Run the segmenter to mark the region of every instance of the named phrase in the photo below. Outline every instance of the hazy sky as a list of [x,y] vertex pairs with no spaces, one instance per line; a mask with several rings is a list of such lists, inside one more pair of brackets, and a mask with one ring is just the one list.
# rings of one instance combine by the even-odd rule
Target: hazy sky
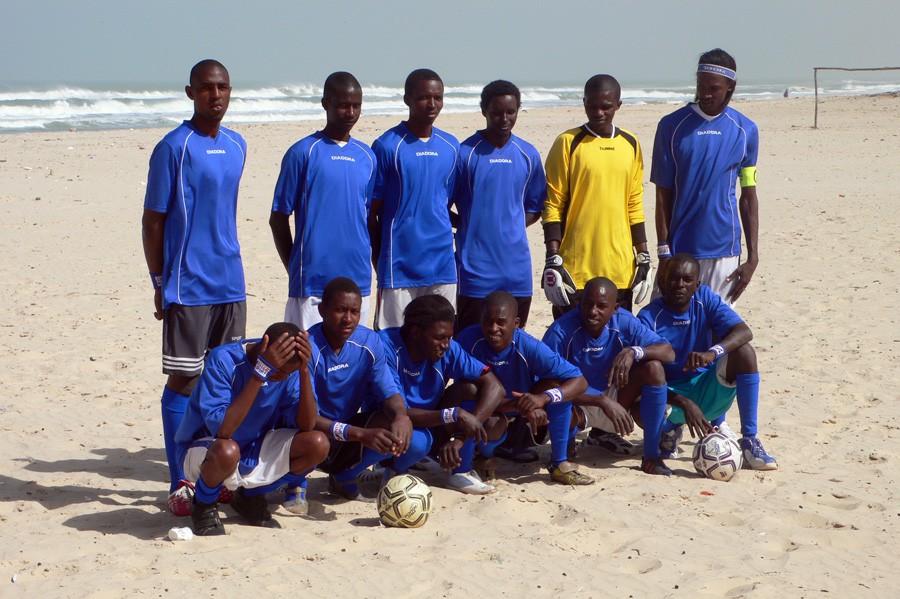
[[191,65],[201,58],[216,57],[228,67],[235,86],[322,81],[332,70],[351,70],[363,83],[400,83],[411,69],[425,65],[436,70],[448,84],[482,83],[500,76],[522,84],[580,83],[596,72],[610,72],[624,83],[689,83],[698,53],[720,45],[737,57],[739,80],[753,82],[811,83],[813,66],[900,66],[900,2],[895,0],[843,2],[807,0],[753,0],[746,2],[696,2],[664,0],[577,1],[395,0],[390,2],[357,0],[329,2],[221,0],[214,2],[155,0],[148,2],[85,0],[2,0],[0,85],[7,87],[22,84],[183,85]]

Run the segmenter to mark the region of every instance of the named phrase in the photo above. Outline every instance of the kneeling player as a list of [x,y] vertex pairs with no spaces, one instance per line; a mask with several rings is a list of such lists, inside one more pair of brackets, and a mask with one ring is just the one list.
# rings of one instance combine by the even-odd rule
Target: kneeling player
[[[457,342],[451,339],[455,317],[454,309],[447,299],[438,295],[426,295],[414,299],[404,308],[404,326],[379,331],[388,355],[388,363],[406,400],[408,414],[415,428],[425,430],[432,442],[432,452],[444,468],[453,470],[448,482],[450,487],[465,493],[484,494],[496,491],[492,485],[484,483],[472,467],[476,443],[482,444],[487,452],[502,441],[507,420],[493,415],[503,396],[503,386],[484,364],[465,352]],[[454,384],[444,390],[448,379],[454,379]]]
[[580,395],[587,389],[587,382],[578,369],[544,344],[519,328],[520,320],[517,315],[517,301],[510,293],[496,290],[484,299],[480,325],[473,325],[463,330],[457,338],[461,346],[475,357],[488,365],[504,386],[507,399],[497,411],[504,414],[520,414],[528,420],[534,430],[546,422],[550,434],[552,455],[549,470],[553,481],[574,485],[592,484],[595,479],[579,472],[576,465],[567,459],[567,447],[577,429],[570,428],[572,409],[571,399]]
[[[724,420],[725,414],[736,397],[740,414],[742,438],[738,442],[743,451],[745,463],[754,470],[777,470],[777,461],[768,455],[756,436],[759,387],[760,381],[755,352],[750,343],[752,332],[730,306],[699,280],[700,267],[698,261],[688,254],[680,253],[669,260],[662,281],[662,295],[640,311],[639,318],[648,326],[671,343],[676,353],[676,361],[665,366],[670,402],[674,407],[664,427],[661,450],[670,457],[676,457],[678,444],[686,423],[692,436],[702,436],[712,432],[713,426]],[[720,341],[713,345],[713,335]]]
[[[426,455],[428,447],[427,435],[422,431],[414,431],[398,386],[386,363],[384,347],[377,333],[359,324],[362,300],[361,290],[351,278],[339,277],[326,284],[318,309],[323,321],[309,329],[310,339],[318,351],[311,368],[320,412],[315,427],[332,438],[329,456],[318,468],[330,474],[329,485],[333,491],[349,499],[367,499],[360,494],[356,483],[358,475],[372,464],[394,457],[392,470],[402,473]],[[302,488],[289,489],[284,507],[295,513],[305,513],[307,508]]]
[[323,433],[313,430],[316,420],[316,401],[308,367],[313,351],[306,334],[290,323],[277,323],[270,326],[262,339],[228,344],[212,350],[198,384],[191,395],[185,415],[175,437],[178,458],[189,480],[196,481],[192,509],[193,528],[196,535],[217,535],[225,532],[218,515],[217,497],[223,485],[236,492],[230,506],[253,525],[278,527],[268,510],[264,492],[295,477],[303,477],[327,456],[328,440]]
[[616,285],[609,279],[598,277],[587,282],[578,309],[568,312],[553,323],[544,335],[544,343],[581,370],[590,387],[587,393],[572,401],[577,405],[598,407],[618,436],[633,431],[634,421],[629,412],[637,397],[641,396],[640,413],[644,434],[644,455],[640,469],[649,474],[672,475],[660,457],[659,442],[665,415],[667,391],[662,363],[674,360],[674,352],[668,343],[639,322],[632,314],[618,307]]

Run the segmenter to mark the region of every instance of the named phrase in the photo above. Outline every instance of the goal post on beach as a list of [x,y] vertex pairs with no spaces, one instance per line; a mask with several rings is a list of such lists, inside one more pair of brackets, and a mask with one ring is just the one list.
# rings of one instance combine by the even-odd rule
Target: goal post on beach
[[882,67],[860,68],[830,67],[814,67],[814,79],[815,101],[814,129],[817,129],[818,115],[818,85],[817,80],[819,70],[847,71],[875,71],[900,70],[900,67]]

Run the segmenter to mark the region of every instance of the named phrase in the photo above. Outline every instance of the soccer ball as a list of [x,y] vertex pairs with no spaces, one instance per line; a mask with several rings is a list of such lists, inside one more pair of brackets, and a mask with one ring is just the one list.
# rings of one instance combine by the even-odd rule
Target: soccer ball
[[390,527],[412,528],[421,527],[427,520],[431,511],[432,493],[424,481],[417,477],[407,474],[401,474],[390,479],[380,490],[377,497],[377,507],[382,523]]
[[737,444],[725,435],[718,432],[714,432],[699,440],[693,449],[693,463],[696,470],[705,477],[715,480],[730,481],[742,467],[742,452]]

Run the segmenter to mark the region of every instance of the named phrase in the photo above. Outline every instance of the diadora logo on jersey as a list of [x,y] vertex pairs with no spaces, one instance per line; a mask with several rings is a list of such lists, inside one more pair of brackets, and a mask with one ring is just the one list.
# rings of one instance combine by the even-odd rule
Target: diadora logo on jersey
[[328,368],[327,371],[329,373],[342,369],[349,368],[349,364],[345,363],[341,363],[343,364],[338,364]]
[[413,377],[417,377],[421,375],[421,371],[412,371],[405,369],[407,368],[402,368],[403,372],[407,375]]
[[493,158],[488,160],[490,164],[499,163],[512,164],[512,160],[507,158]]
[[581,350],[584,352],[600,352],[604,350],[603,346],[599,347],[586,347]]
[[423,156],[434,156],[436,157],[440,155],[437,152],[433,151],[420,151],[416,152],[416,157]]
[[224,149],[207,149],[206,152],[208,155],[213,154],[226,154],[226,150]]
[[676,327],[685,327],[690,325],[691,323],[691,319],[681,319],[677,320],[673,320],[672,325]]
[[352,162],[356,162],[354,158],[347,156],[331,156],[332,161],[333,160],[340,160]]
[[723,134],[719,131],[715,130],[702,130],[697,132],[698,135],[721,135]]

